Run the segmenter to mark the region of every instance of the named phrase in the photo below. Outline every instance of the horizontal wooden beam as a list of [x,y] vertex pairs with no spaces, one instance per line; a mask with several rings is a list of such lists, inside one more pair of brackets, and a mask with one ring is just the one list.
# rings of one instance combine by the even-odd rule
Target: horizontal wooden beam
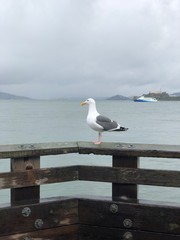
[[118,228],[106,227],[102,227],[86,225],[80,225],[79,228],[80,239],[87,240],[94,239],[92,240],[97,240],[101,239],[106,240],[118,240],[122,239],[127,240],[125,239],[142,240],[178,240],[180,239],[180,235],[171,234],[167,234],[155,232],[147,231],[149,232],[133,230],[126,229],[128,230]]
[[[24,205],[19,206],[0,209],[0,237],[15,234],[31,232],[39,230],[43,230],[51,228],[55,228],[63,226],[67,226],[71,225],[78,224],[78,200],[74,199],[67,199],[65,200],[57,200],[48,202]],[[11,239],[17,239],[16,237]],[[52,232],[54,230],[51,230],[51,234]],[[22,239],[24,238],[19,238]]]
[[78,146],[76,142],[57,142],[55,143],[36,143],[24,144],[4,145],[0,145],[0,159],[13,158],[32,157],[36,156],[55,155],[61,154],[76,153],[78,152]]
[[176,187],[180,187],[180,175],[179,171],[156,170],[132,168],[107,167],[89,166],[80,166],[78,167],[79,171],[79,180],[89,181],[106,182],[128,184],[152,185],[157,186]]
[[150,144],[120,143],[111,143],[105,142],[99,145],[96,145],[92,143],[86,142],[78,142],[79,152],[81,154],[91,154],[91,153],[99,155],[119,155],[126,156],[147,157],[152,157],[173,158],[180,158],[180,145],[166,145],[154,144]]
[[180,210],[179,206],[177,207],[154,205],[148,204],[121,202],[117,202],[94,200],[86,200],[79,200],[79,218],[80,224],[86,225],[106,227],[126,229],[124,230],[129,231],[134,230],[141,231],[145,231],[163,233],[180,235]]
[[111,143],[105,142],[99,145],[96,145],[90,142],[57,142],[55,143],[38,143],[24,144],[4,145],[0,145],[0,159],[13,158],[29,157],[51,155],[65,154],[70,153],[91,154],[91,153],[99,155],[115,155],[143,157],[151,157],[174,158],[180,158],[180,145],[168,145],[152,144],[118,143]]
[[35,169],[23,171],[16,172],[0,173],[0,189],[13,188],[18,188],[36,186],[53,183],[64,182],[78,180],[78,167],[74,166],[69,166],[71,167],[59,167],[53,168]]
[[35,169],[23,171],[15,172],[0,173],[0,189],[15,188],[19,188],[37,186],[46,184],[66,182],[79,180],[86,181],[106,182],[113,183],[127,184],[150,185],[156,186],[175,187],[180,187],[180,175],[178,171],[156,170],[143,169],[129,168],[122,168],[116,167],[112,168],[110,167],[88,166],[70,166],[66,167],[60,167],[39,169]]
[[48,229],[40,230],[31,232],[21,233],[11,235],[0,237],[0,240],[10,240],[14,239],[19,240],[33,239],[44,240],[44,239],[53,240],[61,239],[66,240],[78,240],[79,230],[79,225],[75,224],[77,225],[72,225],[52,228]]
[[15,239],[20,240],[28,237],[34,239],[45,239],[54,240],[58,238],[75,240],[80,239],[87,240],[91,239],[95,240],[104,239],[108,240],[117,239],[152,240],[179,240],[180,234],[180,210],[179,206],[161,206],[157,204],[125,202],[113,202],[115,201],[84,199],[79,198],[77,199],[59,199],[33,204],[23,205],[14,207],[0,208],[0,230],[0,239],[7,240]]
[[62,226],[62,227],[40,230],[32,232],[22,233],[20,233],[11,235],[0,237],[0,240],[10,240],[14,239],[18,240],[27,239],[32,239],[45,240],[43,239],[54,240],[60,239],[67,240],[76,240],[80,239],[87,240],[93,239],[94,240],[100,240],[98,239],[109,240],[129,239],[138,240],[173,240],[178,240],[180,239],[180,235],[150,232],[131,230],[127,230],[116,228],[99,227],[97,226],[83,225],[75,224],[77,225]]

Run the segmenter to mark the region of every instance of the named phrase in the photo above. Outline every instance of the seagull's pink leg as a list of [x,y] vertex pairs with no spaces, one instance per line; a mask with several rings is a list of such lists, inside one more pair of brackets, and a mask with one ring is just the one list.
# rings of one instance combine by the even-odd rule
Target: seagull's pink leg
[[93,143],[97,145],[100,144],[101,144],[102,133],[100,131],[98,134],[98,141],[96,142]]

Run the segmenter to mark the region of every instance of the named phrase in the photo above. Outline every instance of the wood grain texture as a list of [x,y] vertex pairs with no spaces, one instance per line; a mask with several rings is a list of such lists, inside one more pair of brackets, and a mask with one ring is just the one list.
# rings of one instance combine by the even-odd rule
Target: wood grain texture
[[38,143],[24,144],[4,145],[0,145],[0,159],[13,158],[33,157],[37,156],[54,155],[72,153],[77,153],[78,151],[78,146],[76,142],[57,142],[55,143]]
[[[33,186],[31,187],[27,187],[17,188],[11,189],[11,203],[12,205],[17,204],[21,201],[32,202],[32,201],[37,202],[39,202],[40,196],[40,187],[38,186]],[[38,156],[34,157],[15,158],[11,159],[11,172],[15,172],[18,173],[25,170],[28,171],[28,169],[39,169],[40,167],[40,157]]]
[[92,143],[86,142],[78,142],[79,149],[79,153],[82,154],[90,154],[92,153],[98,155],[120,155],[125,156],[146,157],[152,157],[173,158],[180,158],[180,145],[166,145],[154,144],[150,144],[120,143],[108,143],[108,142],[100,144],[101,145],[96,145]]
[[71,225],[67,226],[64,226],[55,228],[40,230],[31,232],[21,233],[11,235],[0,237],[0,240],[25,240],[29,238],[29,240],[78,240],[79,230],[79,226],[77,225]]
[[0,189],[11,188],[18,188],[36,186],[53,183],[63,182],[72,181],[78,180],[78,167],[74,166],[69,166],[71,167],[59,167],[53,168],[39,169],[35,169],[23,171],[14,172],[6,173],[0,173]]
[[93,153],[99,155],[121,155],[126,156],[147,157],[151,157],[174,158],[180,158],[180,145],[168,145],[152,144],[118,143],[110,143],[106,142],[99,145],[96,145],[90,142],[57,142],[55,143],[38,143],[24,144],[4,145],[0,145],[0,159],[24,157],[37,156],[54,155],[72,153],[89,154]]
[[[78,223],[78,200],[74,199],[70,199],[68,200],[54,201],[42,203],[37,204],[39,203],[25,205],[6,208],[0,209],[0,237],[17,233],[25,233],[40,230],[76,224]],[[35,221],[40,218],[43,222],[42,228],[38,229],[35,226]],[[23,216],[22,212],[25,207],[28,207],[31,211],[29,216],[25,217]]]
[[89,181],[106,182],[112,183],[131,184],[152,185],[157,186],[176,187],[180,187],[180,175],[179,171],[157,170],[141,169],[122,167],[115,167],[111,168],[111,167],[89,166],[80,166],[78,167],[79,171],[79,180]]
[[[82,240],[113,239],[162,240],[180,240],[180,206],[171,205],[155,204],[151,202],[145,203],[140,202],[137,197],[137,184],[172,187],[180,187],[180,175],[178,171],[157,170],[143,169],[138,169],[138,157],[180,158],[180,146],[144,144],[114,143],[104,143],[97,145],[86,142],[70,142],[68,143],[53,143],[10,145],[0,146],[0,158],[11,158],[11,173],[0,173],[0,188],[11,188],[11,207],[6,207],[0,208],[0,239],[10,240],[15,239],[40,239]],[[59,182],[73,181],[75,180],[108,182],[112,183],[112,199],[108,200],[92,199],[85,199],[79,198],[75,199],[51,200],[40,203],[40,185]],[[40,169],[40,156],[63,154],[69,153],[89,154],[106,155],[112,155],[112,167],[80,166],[59,167],[44,169]],[[26,207],[30,209],[28,216],[24,216],[23,212]],[[41,222],[41,227],[37,226],[36,221]]]
[[[131,230],[127,230],[116,228],[110,228],[93,226],[85,225],[80,225],[80,235],[79,240],[121,240],[119,239],[126,240],[180,240],[180,235],[170,234],[172,235],[161,233],[150,232]],[[132,237],[132,238],[130,237],[131,235]]]
[[35,169],[23,171],[3,173],[0,173],[0,189],[13,188],[18,188],[36,186],[53,183],[58,183],[63,182],[80,180],[85,181],[108,182],[110,183],[125,184],[126,187],[128,183],[129,184],[151,185],[155,186],[176,187],[180,187],[180,176],[179,171],[157,170],[127,168],[121,167],[113,167],[85,166],[71,166],[67,167],[62,167],[39,169]]
[[[93,200],[79,200],[79,216],[80,224],[86,224],[95,226],[119,228],[133,230],[155,232],[173,234],[180,234],[180,207],[169,207],[146,204],[129,203],[121,202],[114,202],[117,206],[117,212],[111,212],[110,208],[113,202]],[[132,224],[129,228],[124,223],[125,219],[131,220]]]
[[[113,200],[117,200],[122,198],[126,198],[126,199],[130,198],[133,199],[137,199],[138,197],[138,189],[137,184],[133,183],[129,183],[123,184],[125,183],[121,183],[113,182],[112,180],[112,194]],[[112,166],[115,167],[128,167],[134,170],[135,168],[136,170],[139,164],[139,158],[134,156],[125,156],[113,155],[112,158]]]

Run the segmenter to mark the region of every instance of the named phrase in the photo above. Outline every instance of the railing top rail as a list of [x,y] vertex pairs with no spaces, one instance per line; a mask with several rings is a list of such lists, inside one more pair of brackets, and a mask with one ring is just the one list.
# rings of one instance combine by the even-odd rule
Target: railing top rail
[[2,145],[0,145],[0,159],[10,158],[14,158],[31,157],[37,156],[54,155],[72,153],[78,153],[78,144],[75,142],[55,142],[53,143],[38,143],[22,144]]
[[119,155],[139,157],[152,157],[173,158],[180,158],[180,145],[168,145],[152,144],[148,144],[128,143],[115,143],[109,142],[103,143],[100,145],[96,145],[92,143],[84,142],[80,142],[78,143],[79,147],[79,153],[82,154],[89,154],[91,153],[99,155]]
[[99,155],[122,155],[126,156],[147,157],[151,157],[174,158],[180,158],[180,145],[171,145],[149,144],[122,143],[114,142],[105,142],[99,145],[96,145],[90,142],[55,142],[53,143],[42,143],[20,144],[4,145],[0,145],[0,159],[11,158],[31,157],[36,156],[54,155],[72,153],[89,154],[93,153]]

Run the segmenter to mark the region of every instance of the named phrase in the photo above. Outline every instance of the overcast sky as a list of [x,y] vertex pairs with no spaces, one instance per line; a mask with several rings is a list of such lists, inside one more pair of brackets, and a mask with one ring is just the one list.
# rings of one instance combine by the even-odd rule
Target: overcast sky
[[85,97],[110,96],[117,94],[128,96],[142,94],[151,91],[166,91],[171,93],[180,91],[180,0],[174,0],[0,0],[0,92],[6,92],[14,94],[37,98]]

